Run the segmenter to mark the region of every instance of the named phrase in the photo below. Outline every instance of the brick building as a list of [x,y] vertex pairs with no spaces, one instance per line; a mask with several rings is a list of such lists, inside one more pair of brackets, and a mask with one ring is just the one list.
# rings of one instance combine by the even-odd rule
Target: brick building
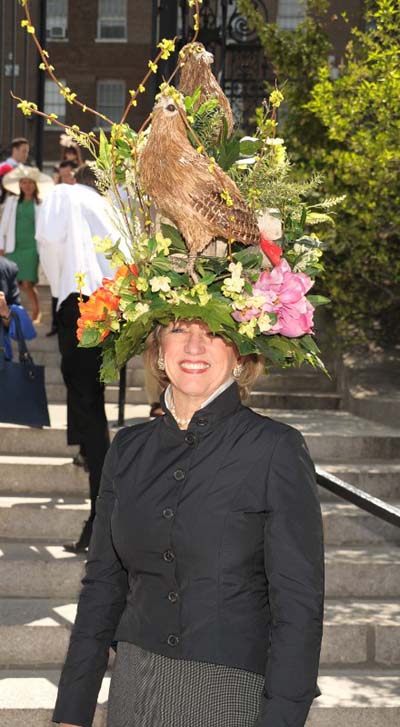
[[[84,103],[101,111],[114,120],[118,120],[129,97],[128,91],[139,83],[145,72],[147,63],[160,37],[184,36],[188,31],[186,0],[65,0],[30,0],[32,20],[60,80],[65,81]],[[19,26],[24,12],[16,0],[0,0],[0,15],[2,31],[0,35],[0,103],[0,158],[6,157],[9,140],[16,136],[26,136],[32,144],[32,161],[43,158],[45,167],[55,163],[60,157],[59,129],[32,117],[24,117],[10,98],[10,89],[19,96],[36,102],[49,113],[54,112],[67,124],[77,124],[86,131],[98,128],[99,122],[92,116],[67,103],[55,86],[38,68],[40,59],[30,36]],[[231,97],[239,116],[243,105],[241,97],[253,87],[250,105],[258,101],[263,79],[268,71],[261,52],[257,52],[257,38],[247,32],[236,6],[236,0],[203,0],[202,11],[207,16],[203,22],[204,40],[216,51],[227,94]],[[339,63],[348,37],[348,27],[361,22],[363,0],[332,0],[330,33],[334,48],[332,65]],[[256,5],[268,20],[288,29],[293,29],[303,16],[302,2],[298,0],[255,0]],[[131,110],[129,120],[136,129],[151,109],[153,89],[141,99],[138,108]],[[345,10],[350,20],[349,26],[335,19]],[[225,52],[221,52],[223,38]]]

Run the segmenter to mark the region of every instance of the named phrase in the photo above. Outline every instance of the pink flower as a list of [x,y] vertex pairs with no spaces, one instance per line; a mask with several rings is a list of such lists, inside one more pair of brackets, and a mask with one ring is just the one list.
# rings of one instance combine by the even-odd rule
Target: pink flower
[[271,272],[265,271],[260,275],[253,288],[253,296],[261,295],[265,296],[265,303],[260,307],[263,311],[276,313],[278,321],[267,331],[268,335],[278,333],[290,337],[297,337],[312,332],[314,307],[304,296],[312,286],[313,282],[310,277],[303,273],[293,273],[287,261],[283,259]]
[[232,313],[232,317],[237,321],[242,322],[246,322],[252,319],[252,318],[259,317],[261,313],[261,309],[254,307],[249,307],[242,310],[236,310]]

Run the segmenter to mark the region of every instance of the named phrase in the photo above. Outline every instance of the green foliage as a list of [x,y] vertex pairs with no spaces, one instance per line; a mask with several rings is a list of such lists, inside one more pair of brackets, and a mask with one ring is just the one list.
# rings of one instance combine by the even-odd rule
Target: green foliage
[[[328,55],[333,51],[327,32],[328,12],[329,2],[325,0],[307,0],[306,5],[306,18],[293,30],[282,29],[275,23],[265,23],[263,16],[254,6],[252,0],[238,0],[238,8],[245,17],[250,28],[256,30],[266,57],[272,66],[273,73],[284,93],[287,112],[280,121],[283,136],[287,139],[291,156],[297,163],[305,164],[307,170],[313,167],[313,147],[317,138],[323,143],[324,135],[324,125],[306,106],[318,77],[319,70],[322,65],[327,66]],[[268,94],[273,89],[267,85],[266,90]]]
[[400,210],[399,206],[400,78],[399,46],[400,34],[400,8],[397,0],[377,0],[366,15],[366,31],[353,29],[344,66],[338,79],[332,80],[325,69],[321,69],[307,108],[325,127],[330,144],[319,150],[319,158],[325,170],[325,186],[327,190],[346,194],[338,220],[336,241],[328,257],[324,288],[335,302],[335,309],[343,333],[384,343],[397,340],[400,328],[400,258],[399,253],[400,231]]

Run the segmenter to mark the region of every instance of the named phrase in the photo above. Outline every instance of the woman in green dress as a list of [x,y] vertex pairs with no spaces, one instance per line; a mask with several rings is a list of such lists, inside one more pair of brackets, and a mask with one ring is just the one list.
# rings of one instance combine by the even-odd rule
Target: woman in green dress
[[0,226],[0,253],[16,263],[19,269],[18,278],[19,284],[28,297],[31,318],[36,323],[40,322],[39,296],[37,290],[39,258],[35,236],[35,223],[38,207],[40,203],[38,182],[44,181],[50,178],[33,167],[25,167],[21,165],[4,177],[3,185],[6,190],[15,192],[19,191],[19,198],[14,194],[7,197]]

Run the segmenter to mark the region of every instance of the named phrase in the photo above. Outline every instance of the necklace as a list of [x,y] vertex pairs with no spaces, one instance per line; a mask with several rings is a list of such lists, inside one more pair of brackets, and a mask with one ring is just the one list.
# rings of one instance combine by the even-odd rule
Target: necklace
[[170,408],[170,410],[175,419],[179,426],[185,426],[189,424],[191,420],[191,418],[186,419],[182,419],[177,416],[176,411],[174,404],[171,403]]

